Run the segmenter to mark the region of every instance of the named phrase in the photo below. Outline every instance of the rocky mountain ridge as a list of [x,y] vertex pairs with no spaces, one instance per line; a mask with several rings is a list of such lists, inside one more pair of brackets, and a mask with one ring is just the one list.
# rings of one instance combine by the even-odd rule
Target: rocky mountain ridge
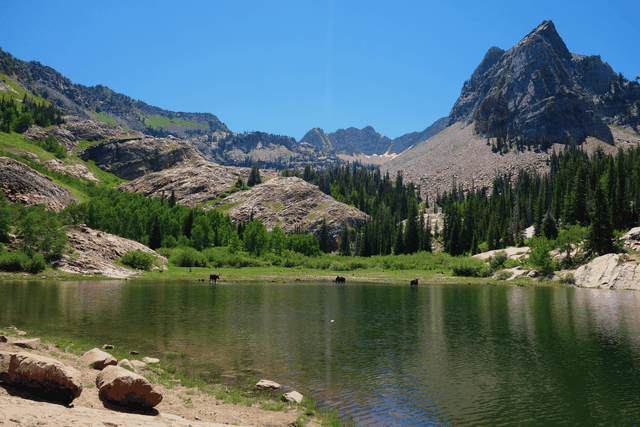
[[[607,124],[621,124],[640,131],[640,123],[637,106],[640,101],[640,83],[627,81],[598,56],[584,56],[571,54],[555,27],[552,21],[545,21],[507,51],[492,46],[468,81],[464,83],[461,93],[448,118],[447,127],[457,122],[468,124],[475,123],[475,130],[483,136],[498,137],[511,141],[520,140],[547,144],[566,143],[572,140],[582,144],[590,136],[610,144],[615,143]],[[625,111],[618,101],[624,99],[631,102],[632,108]]]

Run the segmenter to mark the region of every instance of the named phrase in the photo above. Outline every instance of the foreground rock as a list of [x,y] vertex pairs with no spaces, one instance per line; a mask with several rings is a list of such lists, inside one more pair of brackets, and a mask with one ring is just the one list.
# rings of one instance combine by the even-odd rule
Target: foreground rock
[[8,372],[8,382],[15,386],[26,389],[33,394],[66,404],[70,403],[81,394],[82,388],[80,374],[76,369],[66,366],[57,360],[35,354],[20,352],[11,356]]
[[108,366],[96,377],[96,385],[99,390],[99,394],[101,398],[118,405],[133,407],[153,407],[159,404],[162,400],[162,395],[154,390],[150,382],[145,378],[137,374],[118,366]]
[[117,361],[115,357],[97,348],[91,349],[93,350],[88,351],[82,355],[81,359],[86,365],[94,368],[95,369],[101,370],[108,366],[112,366],[117,365]]
[[64,255],[62,259],[54,265],[62,271],[68,272],[94,275],[95,274],[118,278],[125,278],[136,274],[136,272],[114,264],[114,260],[121,258],[126,252],[139,251],[145,252],[157,257],[163,265],[167,262],[166,258],[140,243],[104,232],[94,230],[84,225],[66,225],[68,240],[67,246],[77,252]]
[[580,267],[573,273],[576,285],[589,288],[598,287],[606,289],[619,289],[640,290],[640,267],[637,256],[631,257],[625,254],[621,255],[615,254],[609,254],[595,258],[589,263]]
[[303,399],[303,395],[296,391],[291,391],[293,392],[284,393],[281,400],[285,401],[297,403],[301,403]]
[[266,227],[270,231],[278,224],[286,234],[293,234],[297,229],[301,229],[303,233],[319,235],[324,220],[326,220],[332,244],[337,248],[337,239],[344,223],[353,228],[360,226],[367,220],[368,216],[364,213],[353,207],[340,202],[322,192],[316,186],[296,177],[279,177],[260,184],[247,191],[235,193],[224,199],[220,205],[239,204],[228,211],[231,219],[236,223],[248,223],[252,217],[263,221]]
[[69,203],[78,203],[71,195],[67,189],[54,183],[51,178],[36,171],[24,164],[8,157],[0,157],[0,188],[5,194],[8,200],[13,203],[21,202],[26,206],[44,204],[47,209],[56,211],[60,211],[65,208]]
[[[148,174],[120,186],[116,189],[123,191],[142,194],[146,197],[160,197],[164,195],[167,199],[173,191],[178,203],[188,207],[195,207],[208,201],[216,199],[223,193],[227,193],[240,177],[246,184],[251,169],[243,167],[222,166],[211,162],[201,160],[188,165],[184,165]],[[263,181],[279,176],[278,172],[274,170],[260,170]]]
[[269,380],[261,379],[256,385],[255,387],[257,390],[268,389],[276,390],[281,388],[281,386],[279,383]]

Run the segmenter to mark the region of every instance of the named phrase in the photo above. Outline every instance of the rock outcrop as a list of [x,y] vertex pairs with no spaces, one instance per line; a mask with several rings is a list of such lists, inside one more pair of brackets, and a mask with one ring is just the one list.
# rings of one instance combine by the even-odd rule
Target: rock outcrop
[[[11,354],[8,372],[2,378],[7,378],[12,385],[26,389],[36,395],[52,400],[67,404],[73,401],[82,391],[80,374],[76,369],[66,366],[54,359],[30,353],[21,352],[16,354]],[[6,361],[6,355],[0,358]]]
[[51,210],[60,211],[65,208],[69,203],[78,203],[71,195],[67,189],[56,184],[48,177],[34,170],[28,166],[16,160],[6,157],[0,157],[0,188],[5,194],[11,203],[21,202],[26,206],[44,204],[46,208]]
[[278,224],[287,235],[301,229],[304,234],[319,235],[324,219],[327,224],[333,245],[337,246],[337,238],[345,222],[351,229],[360,226],[367,220],[368,216],[357,209],[337,201],[319,190],[316,186],[296,177],[278,177],[270,180],[256,186],[249,190],[232,194],[222,201],[220,205],[239,204],[228,211],[231,219],[237,223],[248,223],[251,217],[262,220],[269,231]]
[[[116,188],[121,191],[140,193],[148,197],[161,197],[164,193],[165,197],[169,197],[173,191],[178,203],[189,207],[194,207],[211,200],[218,198],[220,194],[229,192],[230,188],[241,178],[245,184],[250,174],[250,168],[217,165],[211,162],[201,160],[192,164],[184,165],[157,172],[147,174]],[[261,179],[266,180],[281,175],[274,170],[260,170]]]
[[621,289],[640,290],[640,264],[637,256],[629,257],[625,254],[621,255],[615,254],[607,254],[594,259],[589,263],[580,267],[573,273],[576,285],[589,288],[598,287],[606,289]]
[[117,278],[127,278],[137,273],[133,271],[116,265],[114,261],[120,258],[127,252],[140,251],[156,256],[162,264],[167,262],[166,258],[140,243],[104,232],[94,230],[84,225],[68,225],[66,233],[68,240],[67,246],[76,252],[69,254],[65,254],[61,260],[54,265],[62,271],[91,275],[102,275]]
[[82,355],[81,359],[83,363],[87,366],[91,366],[95,369],[101,370],[108,366],[113,366],[117,365],[117,359],[110,354],[103,351],[97,348],[88,351]]
[[92,171],[89,170],[85,165],[81,163],[69,164],[66,165],[61,161],[57,159],[50,159],[52,160],[45,161],[44,164],[48,169],[53,171],[71,176],[76,178],[94,182],[99,182],[99,180]]
[[137,138],[142,138],[146,135],[139,131],[127,130],[120,126],[91,119],[82,119],[76,116],[65,116],[65,123],[58,126],[53,126],[45,129],[35,125],[30,127],[25,136],[32,140],[44,140],[50,136],[55,137],[58,142],[70,150],[77,146],[80,141],[97,142],[101,142],[109,140],[121,140]]
[[140,375],[136,374],[118,366],[109,366],[100,372],[96,379],[96,385],[99,390],[99,396],[103,399],[118,405],[128,407],[153,407],[159,404],[162,400],[162,395],[156,391],[148,380]]
[[204,160],[203,156],[190,142],[170,136],[166,138],[146,137],[142,138],[118,140],[111,140],[87,147],[79,156],[84,160],[94,160],[100,168],[126,180],[132,180],[149,173],[167,169],[187,162]]
[[633,251],[640,251],[640,227],[635,227],[621,237],[624,242],[624,248]]

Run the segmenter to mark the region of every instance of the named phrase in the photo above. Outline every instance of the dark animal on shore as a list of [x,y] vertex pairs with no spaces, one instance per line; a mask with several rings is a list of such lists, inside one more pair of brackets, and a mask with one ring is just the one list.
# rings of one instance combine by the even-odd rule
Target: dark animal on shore
[[218,282],[217,281],[220,277],[220,276],[215,274],[211,274],[210,277],[209,282],[214,282],[214,284]]
[[336,283],[346,283],[346,279],[345,277],[337,276],[335,280],[333,281]]
[[410,281],[410,285],[413,286],[417,286],[418,284],[418,280],[420,279],[414,279]]

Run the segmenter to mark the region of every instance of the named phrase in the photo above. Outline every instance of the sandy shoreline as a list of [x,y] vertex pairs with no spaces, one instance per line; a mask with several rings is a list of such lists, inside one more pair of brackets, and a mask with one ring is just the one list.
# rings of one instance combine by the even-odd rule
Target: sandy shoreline
[[[8,335],[9,343],[0,343],[0,351],[11,352],[27,351],[55,359],[80,371],[83,388],[81,395],[69,406],[43,401],[37,397],[4,383],[0,382],[0,425],[15,426],[60,426],[64,425],[83,426],[132,426],[219,427],[229,425],[250,427],[291,426],[302,413],[294,406],[282,411],[261,410],[256,403],[251,406],[224,403],[213,396],[197,389],[189,389],[180,385],[169,388],[154,382],[154,388],[163,395],[163,401],[152,410],[144,413],[129,413],[100,400],[95,382],[98,371],[83,365],[78,355],[60,349],[50,343],[42,343],[38,349],[26,350],[11,345],[15,338]],[[306,417],[311,419],[306,426],[319,426],[320,422],[315,417]],[[142,376],[151,372],[143,370],[138,371]]]

